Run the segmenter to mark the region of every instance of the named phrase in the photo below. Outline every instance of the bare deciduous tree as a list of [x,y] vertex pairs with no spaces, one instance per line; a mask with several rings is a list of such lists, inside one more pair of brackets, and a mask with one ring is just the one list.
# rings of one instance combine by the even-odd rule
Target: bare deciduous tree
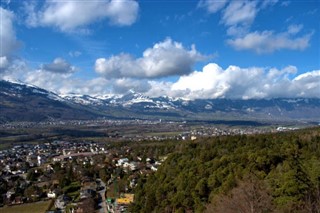
[[207,206],[205,213],[260,213],[271,212],[273,208],[272,203],[272,199],[265,187],[263,182],[255,179],[250,178],[240,182],[237,187],[232,190],[229,195],[224,195],[220,196],[213,200],[213,202]]

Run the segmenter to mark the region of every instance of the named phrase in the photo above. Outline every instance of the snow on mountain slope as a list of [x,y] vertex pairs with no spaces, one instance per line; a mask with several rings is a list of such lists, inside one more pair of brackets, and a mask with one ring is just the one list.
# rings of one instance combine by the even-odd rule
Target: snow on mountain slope
[[129,91],[127,94],[121,95],[115,95],[109,94],[97,96],[93,96],[76,94],[70,93],[72,94],[61,94],[60,97],[66,100],[74,102],[82,105],[91,106],[89,105],[96,106],[114,106],[112,107],[120,106],[125,108],[140,107],[154,109],[174,109],[175,107],[170,98],[151,98],[139,93],[134,93],[133,91]]
[[54,93],[37,87],[32,85],[25,85],[21,83],[15,83],[7,81],[0,81],[0,122],[21,121],[41,121],[55,119],[63,120],[82,119],[94,119],[98,117],[98,113],[92,111],[91,109],[83,107],[65,99]]
[[91,105],[98,106],[107,105],[104,101],[104,100],[94,97],[92,97],[88,95],[70,94],[62,94],[64,95],[60,95],[60,97],[66,100],[83,105]]
[[[53,100],[61,101],[65,101],[65,99],[54,93],[36,86],[31,84],[29,84],[19,81],[9,80],[1,81],[1,82],[6,83],[7,90],[12,91],[7,95],[16,96],[20,96],[23,94],[38,94],[43,95]],[[5,92],[4,88],[0,92]],[[2,88],[3,86],[3,88],[6,86],[3,84]]]
[[320,119],[320,99],[292,98],[258,99],[240,100],[222,99],[190,100],[179,98],[174,98],[165,96],[161,97],[149,97],[145,95],[131,91],[123,95],[118,95],[108,94],[96,96],[77,94],[62,94],[58,95],[54,93],[32,85],[25,84],[18,82],[0,81],[0,103],[5,107],[9,107],[8,103],[12,100],[19,101],[19,99],[28,102],[37,99],[35,107],[42,107],[44,102],[46,106],[55,108],[57,106],[68,105],[72,107],[82,108],[90,111],[95,110],[102,114],[107,113],[106,115],[120,115],[124,112],[128,113],[132,113],[136,116],[143,115],[161,115],[161,113],[170,113],[174,116],[181,116],[186,114],[194,116],[203,116],[203,118],[209,118],[215,115],[222,117],[235,118],[248,118],[284,119],[288,118],[293,119],[311,119],[317,121]]

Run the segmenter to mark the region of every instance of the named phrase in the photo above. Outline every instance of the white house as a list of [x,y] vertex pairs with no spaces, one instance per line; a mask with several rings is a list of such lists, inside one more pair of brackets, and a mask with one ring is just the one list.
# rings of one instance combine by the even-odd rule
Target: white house
[[51,191],[50,190],[47,194],[47,197],[50,198],[56,198],[56,196],[57,196],[55,192]]
[[122,158],[118,160],[117,165],[117,166],[121,166],[125,163],[128,163],[129,162],[128,158]]

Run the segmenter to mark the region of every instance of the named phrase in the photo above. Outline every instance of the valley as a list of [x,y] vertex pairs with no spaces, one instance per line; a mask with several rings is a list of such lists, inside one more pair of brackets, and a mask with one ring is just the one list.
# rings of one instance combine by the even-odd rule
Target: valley
[[[265,124],[254,122],[239,123],[234,121],[230,123],[161,121],[141,120],[76,120],[53,122],[17,122],[2,124],[0,128],[0,191],[2,195],[0,212],[29,206],[31,210],[40,202],[45,202],[46,211],[65,212],[79,211],[92,212],[150,212],[153,208],[155,212],[162,212],[168,208],[170,212],[187,210],[204,212],[224,206],[215,199],[230,199],[219,192],[232,193],[236,186],[251,183],[243,182],[245,178],[252,178],[253,183],[263,187],[259,193],[263,194],[270,191],[264,191],[269,179],[275,172],[272,168],[284,166],[283,161],[291,161],[284,152],[275,154],[280,145],[283,150],[301,143],[297,148],[305,153],[302,157],[308,154],[309,146],[316,146],[319,141],[319,129],[309,125],[299,126],[288,123],[284,126]],[[268,194],[268,208],[280,209],[301,208],[300,204],[290,208],[292,199],[307,202],[303,196],[307,195],[314,196],[318,189],[310,187],[301,193],[297,192],[279,204],[285,194]],[[309,166],[307,171],[313,181],[315,162],[308,160],[303,161]],[[165,184],[159,188],[166,200],[162,202],[162,198],[154,189],[154,184],[159,186],[165,176]],[[213,174],[221,176],[220,182],[213,186]],[[248,172],[244,165],[248,161],[254,170]],[[182,190],[180,184],[187,184],[189,188]],[[317,157],[317,147],[310,156]],[[230,171],[236,171],[236,176],[230,176]],[[192,199],[188,198],[184,192],[192,195]],[[214,167],[212,174],[206,170]],[[178,188],[168,188],[168,184]],[[311,209],[313,204],[306,203]],[[276,159],[282,159],[279,163]],[[187,204],[182,200],[188,200]],[[196,168],[200,169],[197,173]]]
[[320,0],[172,0],[1,0],[0,5],[0,213],[320,213],[320,68],[319,64],[320,12]]

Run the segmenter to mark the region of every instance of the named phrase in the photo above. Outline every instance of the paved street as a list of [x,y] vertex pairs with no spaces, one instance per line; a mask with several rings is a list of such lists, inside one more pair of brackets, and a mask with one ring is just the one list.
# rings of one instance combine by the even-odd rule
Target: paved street
[[102,207],[99,209],[99,213],[107,213],[108,211],[107,212],[107,207],[105,197],[106,185],[101,179],[97,179],[97,181],[100,181],[100,186],[103,187],[103,190],[100,190],[99,193],[100,194],[102,199],[100,204],[98,204]]

